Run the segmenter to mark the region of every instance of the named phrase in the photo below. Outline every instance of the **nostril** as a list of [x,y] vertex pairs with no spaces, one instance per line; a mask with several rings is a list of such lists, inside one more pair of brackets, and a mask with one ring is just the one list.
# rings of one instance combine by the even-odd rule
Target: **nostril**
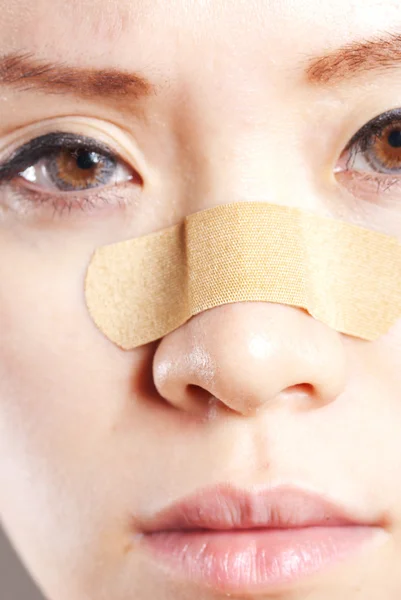
[[200,386],[193,384],[188,384],[186,387],[187,396],[194,401],[203,403],[208,404],[210,400],[215,398],[209,391]]
[[235,412],[223,402],[203,387],[193,384],[188,384],[186,387],[187,397],[192,402],[194,407],[199,411],[201,411],[203,419],[210,420],[214,418],[220,413]]
[[298,410],[302,411],[305,410],[309,410],[312,405],[315,405],[318,392],[316,388],[312,384],[308,383],[301,383],[288,387],[280,393],[280,397],[286,399],[288,403],[291,403],[293,407],[296,406]]
[[[236,413],[237,411],[226,403],[220,400],[206,389],[201,386],[194,384],[186,384],[186,398],[192,406],[192,410],[204,412],[211,418],[221,412],[226,413]],[[308,409],[311,402],[316,402],[317,391],[314,385],[305,382],[289,386],[281,391],[278,395],[280,397],[296,403],[298,409]],[[247,414],[258,412],[261,407],[255,407],[251,401],[248,406],[244,398],[243,403],[242,413]]]
[[289,393],[296,393],[304,395],[313,396],[315,396],[316,392],[315,388],[312,384],[308,383],[302,383],[287,387],[285,391]]

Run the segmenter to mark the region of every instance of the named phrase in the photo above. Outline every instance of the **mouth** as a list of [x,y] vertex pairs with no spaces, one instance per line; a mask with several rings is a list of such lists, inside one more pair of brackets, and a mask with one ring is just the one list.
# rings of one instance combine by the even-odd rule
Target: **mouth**
[[307,576],[321,571],[355,554],[369,543],[382,538],[383,528],[379,523],[361,522],[342,508],[322,497],[293,487],[282,486],[251,494],[228,485],[221,485],[197,493],[163,510],[154,517],[143,522],[141,527],[143,548],[156,562],[158,566],[176,579],[191,581],[224,593],[242,593],[271,592],[285,585],[295,584]]

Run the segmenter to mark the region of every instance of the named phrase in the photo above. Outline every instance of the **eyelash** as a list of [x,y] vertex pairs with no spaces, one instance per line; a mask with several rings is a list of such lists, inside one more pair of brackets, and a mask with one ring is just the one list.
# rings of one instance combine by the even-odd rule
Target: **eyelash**
[[[57,131],[35,138],[16,150],[7,160],[0,164],[0,189],[10,183],[29,167],[36,165],[42,160],[54,157],[62,150],[95,152],[104,159],[112,161],[116,166],[124,162],[104,144],[94,139],[61,131]],[[32,206],[36,206],[50,203],[54,210],[54,215],[62,215],[66,210],[69,214],[73,209],[89,210],[98,208],[101,203],[109,204],[116,204],[122,206],[126,205],[126,198],[119,192],[124,184],[114,185],[107,185],[82,189],[77,192],[66,192],[51,190],[47,193],[22,186],[17,186],[13,191],[18,201],[27,202]],[[134,179],[137,183],[142,184],[140,176],[132,169],[132,178],[127,180],[130,184]],[[100,190],[97,192],[87,193],[87,189]]]
[[380,138],[385,128],[390,125],[399,125],[401,130],[401,108],[397,108],[383,113],[366,123],[351,139],[348,143],[344,151],[344,152],[349,151],[350,155],[347,161],[347,166],[350,164],[357,154],[368,151],[372,146],[376,140]]
[[375,138],[379,137],[385,127],[399,122],[401,125],[401,108],[397,108],[393,110],[390,110],[367,122],[351,139],[348,143],[345,149],[347,150],[354,148],[359,152],[366,152],[371,145]]

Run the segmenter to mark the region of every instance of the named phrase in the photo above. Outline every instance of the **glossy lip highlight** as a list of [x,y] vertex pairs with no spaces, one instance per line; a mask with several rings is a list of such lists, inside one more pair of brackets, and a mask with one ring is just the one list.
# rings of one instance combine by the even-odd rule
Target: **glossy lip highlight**
[[382,532],[382,525],[376,522],[363,522],[347,510],[316,494],[288,486],[281,486],[252,493],[224,484],[202,490],[164,509],[153,517],[142,522],[142,543],[144,550],[156,559],[158,568],[166,568],[170,576],[193,582],[226,593],[272,592],[286,584],[293,584],[301,579],[343,559],[376,538],[378,533]]

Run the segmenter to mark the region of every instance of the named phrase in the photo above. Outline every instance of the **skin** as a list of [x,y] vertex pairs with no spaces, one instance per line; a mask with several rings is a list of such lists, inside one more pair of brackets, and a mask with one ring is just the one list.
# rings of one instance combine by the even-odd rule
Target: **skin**
[[359,518],[388,523],[379,542],[329,570],[263,597],[284,600],[397,600],[401,591],[401,320],[376,342],[365,342],[333,331],[298,308],[264,303],[237,303],[203,312],[156,343],[125,352],[110,343],[89,319],[83,292],[85,270],[95,247],[170,227],[192,212],[236,200],[265,200],[307,208],[401,236],[397,191],[393,189],[391,202],[347,195],[333,175],[333,168],[351,136],[371,118],[401,103],[401,79],[398,72],[371,74],[330,87],[310,86],[302,75],[302,60],[362,38],[401,27],[401,9],[393,1],[307,0],[169,2],[153,0],[68,2],[68,11],[62,0],[0,0],[0,54],[22,50],[79,65],[137,70],[160,87],[159,93],[130,107],[71,96],[0,89],[0,161],[15,141],[28,142],[30,126],[39,134],[55,130],[55,124],[95,139],[100,132],[141,176],[145,186],[123,185],[124,207],[112,197],[91,210],[54,211],[50,202],[37,206],[17,203],[10,187],[0,187],[0,322],[0,513],[2,525],[46,597],[52,600],[205,600],[223,598],[225,594],[174,580],[144,553],[135,534],[135,522],[202,487],[226,481],[245,488],[283,482],[297,484],[330,497],[352,509]]

